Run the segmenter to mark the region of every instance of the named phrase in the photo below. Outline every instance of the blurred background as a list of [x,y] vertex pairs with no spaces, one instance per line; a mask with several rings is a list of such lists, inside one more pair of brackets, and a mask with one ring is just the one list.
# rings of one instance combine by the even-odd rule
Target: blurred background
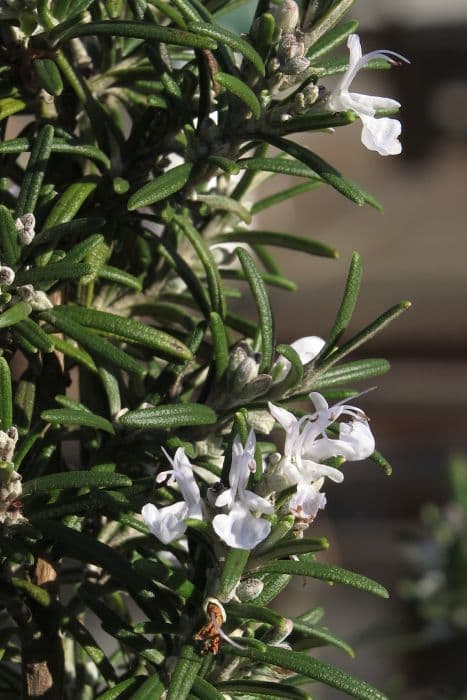
[[[419,635],[398,592],[412,571],[402,533],[420,531],[418,520],[421,507],[427,501],[442,504],[449,500],[448,463],[451,453],[467,451],[467,286],[465,282],[467,249],[467,0],[358,0],[350,16],[360,20],[363,52],[378,48],[395,50],[412,60],[410,67],[360,73],[352,88],[356,92],[392,97],[401,100],[403,156],[385,158],[365,149],[360,142],[360,123],[339,130],[333,135],[314,133],[306,142],[323,157],[374,194],[385,207],[383,215],[367,207],[359,209],[329,188],[308,193],[267,211],[258,221],[258,228],[301,233],[335,246],[341,253],[337,261],[287,254],[282,259],[283,272],[300,284],[295,294],[274,289],[272,295],[279,340],[286,343],[304,335],[327,335],[340,300],[352,250],[358,250],[364,261],[364,277],[359,304],[350,329],[351,334],[401,299],[411,299],[413,307],[351,359],[383,356],[391,361],[393,371],[377,380],[378,389],[358,402],[370,416],[378,447],[394,466],[390,479],[372,463],[349,463],[343,486],[327,486],[328,506],[314,527],[331,540],[331,557],[342,565],[375,578],[391,589],[391,601],[381,601],[345,587],[331,590],[324,584],[304,585],[300,579],[289,589],[286,612],[300,612],[314,603],[327,607],[324,621],[334,633],[356,643],[358,654],[354,661],[338,651],[319,652],[322,659],[333,661],[387,691],[393,700],[464,700],[467,696],[467,632],[460,633],[460,654],[442,637],[447,621],[441,619],[441,648],[429,649],[440,630],[428,627]],[[467,616],[467,570],[463,574],[461,597],[459,619]],[[248,25],[248,5],[229,20],[238,28]],[[339,698],[342,694],[316,686],[316,700]],[[282,188],[276,178],[262,193]],[[467,560],[464,529],[464,565]]]

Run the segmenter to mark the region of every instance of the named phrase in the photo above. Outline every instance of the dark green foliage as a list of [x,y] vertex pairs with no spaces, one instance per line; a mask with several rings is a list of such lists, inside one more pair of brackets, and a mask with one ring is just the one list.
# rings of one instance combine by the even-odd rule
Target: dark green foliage
[[[328,643],[352,655],[352,650],[309,613],[290,621],[267,608],[295,574],[345,584],[385,597],[386,589],[366,577],[314,560],[329,544],[318,534],[301,539],[300,520],[286,511],[292,490],[279,490],[275,507],[264,511],[267,534],[256,548],[227,547],[213,529],[216,496],[228,485],[239,439],[245,450],[253,427],[258,437],[250,462],[248,492],[259,498],[277,449],[267,402],[302,401],[311,390],[342,398],[352,396],[354,383],[388,371],[386,360],[368,359],[336,364],[407,308],[400,303],[342,344],[359,292],[361,261],[355,253],[341,304],[322,352],[307,363],[292,345],[278,344],[268,287],[296,290],[296,282],[285,277],[273,255],[277,247],[333,259],[337,250],[308,236],[251,228],[253,215],[288,198],[328,185],[359,205],[380,205],[364,190],[290,135],[348,125],[358,118],[353,111],[331,112],[317,80],[346,69],[344,57],[327,58],[356,28],[356,22],[339,23],[352,0],[317,0],[304,3],[301,16],[279,18],[277,5],[260,0],[249,34],[241,37],[222,26],[223,18],[239,0],[37,0],[15,0],[0,7],[0,550],[2,615],[0,619],[0,696],[23,697],[167,700],[277,697],[297,700],[310,697],[293,683],[296,678],[323,682],[361,700],[383,700],[382,693],[301,651]],[[183,519],[186,547],[178,537],[165,543],[154,536],[139,515],[143,506],[180,507],[180,490],[153,477],[169,468],[165,448],[171,459],[182,451],[195,465],[190,472],[203,504],[202,520],[190,512]],[[248,202],[266,172],[303,178],[297,186]],[[281,35],[296,31],[302,56],[290,67],[281,55]],[[237,312],[240,297],[256,311],[255,322]],[[90,618],[112,638],[102,647]],[[387,470],[387,461],[376,451],[371,457]],[[279,645],[286,637],[294,651]],[[290,369],[279,377],[282,361]]]

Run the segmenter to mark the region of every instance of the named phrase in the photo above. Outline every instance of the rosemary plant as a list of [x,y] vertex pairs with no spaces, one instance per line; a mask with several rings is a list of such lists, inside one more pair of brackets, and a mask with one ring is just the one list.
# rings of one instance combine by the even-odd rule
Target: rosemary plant
[[[319,561],[316,554],[329,546],[311,525],[325,503],[324,480],[342,481],[344,462],[369,458],[388,471],[390,466],[378,452],[364,411],[354,406],[356,383],[386,372],[389,364],[382,359],[348,360],[348,355],[407,308],[406,301],[394,306],[353,337],[342,340],[356,304],[361,276],[361,259],[354,253],[342,300],[326,340],[309,335],[289,345],[277,344],[267,288],[295,289],[294,282],[284,277],[272,250],[286,247],[304,255],[336,257],[336,250],[323,243],[283,232],[255,230],[254,215],[295,195],[327,186],[359,205],[380,206],[373,197],[290,135],[332,129],[361,120],[363,145],[383,155],[400,153],[400,123],[391,116],[399,106],[394,100],[351,93],[350,86],[361,67],[387,68],[406,59],[386,51],[362,55],[356,21],[341,21],[353,0],[259,1],[249,33],[242,37],[224,28],[224,16],[241,3],[234,0],[0,0],[0,546],[1,550],[0,697],[132,699],[308,698],[303,684],[318,680],[362,700],[383,700],[382,692],[305,652],[329,643],[349,652],[349,647],[319,623],[321,612],[316,607],[290,619],[267,607],[296,575],[355,587],[385,597],[386,589],[364,576]],[[298,177],[298,185],[255,200],[254,187],[277,172]],[[257,310],[256,323],[231,309],[240,296]],[[338,75],[331,90],[326,78]]]

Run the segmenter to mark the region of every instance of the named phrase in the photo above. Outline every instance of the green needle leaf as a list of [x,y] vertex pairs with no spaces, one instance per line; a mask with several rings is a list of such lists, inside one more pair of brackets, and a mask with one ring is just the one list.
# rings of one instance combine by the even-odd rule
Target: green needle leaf
[[236,680],[222,681],[216,684],[220,691],[228,694],[232,693],[260,699],[264,697],[268,700],[271,698],[279,698],[282,700],[309,700],[309,695],[300,689],[280,682],[273,682],[254,680],[246,680]]
[[348,341],[337,350],[321,362],[317,361],[316,366],[322,369],[327,369],[333,365],[362,344],[370,339],[391,322],[411,306],[411,302],[404,301],[392,307]]
[[15,282],[19,285],[34,284],[59,280],[72,279],[79,279],[92,272],[92,267],[86,263],[77,263],[59,262],[33,268],[19,272],[16,276]]
[[250,110],[256,119],[260,119],[261,115],[261,106],[256,96],[249,86],[239,79],[229,74],[219,72],[214,75],[214,80],[222,87],[233,94],[243,102]]
[[18,233],[15,226],[15,223],[9,211],[4,205],[0,205],[0,242],[1,262],[9,266],[15,265],[19,258],[20,250],[18,242]]
[[159,700],[164,692],[165,689],[157,673],[151,668],[151,675],[138,689],[135,693],[131,695],[131,700]]
[[275,561],[260,567],[260,569],[255,571],[255,575],[263,573],[285,574],[290,575],[307,576],[334,583],[339,583],[351,586],[376,595],[385,598],[389,597],[388,591],[378,583],[366,577],[351,571],[339,567],[321,563],[309,561]]
[[20,217],[27,213],[34,212],[39,195],[48,161],[51,151],[54,133],[54,128],[50,125],[44,125],[39,133],[32,149],[30,158],[23,178],[15,212],[15,217]]
[[216,312],[212,312],[210,316],[210,326],[213,343],[213,354],[216,370],[216,377],[217,381],[220,381],[224,375],[229,363],[229,347],[227,334],[221,317]]
[[[145,371],[142,365],[135,360],[129,355],[112,344],[104,338],[94,333],[88,328],[82,326],[67,316],[67,314],[56,313],[55,311],[51,311],[41,312],[40,318],[50,323],[59,330],[62,331],[75,340],[93,355],[101,358],[131,373],[142,375]],[[82,360],[83,356],[79,357],[75,356],[78,361]],[[59,344],[54,340],[57,349]]]
[[167,700],[185,700],[188,696],[192,687],[201,665],[201,659],[192,646],[185,645],[181,650],[178,660],[172,675],[170,684],[167,693]]
[[12,385],[10,372],[8,364],[4,357],[0,357],[0,430],[4,431],[9,429],[13,423]]
[[225,696],[218,691],[216,687],[199,676],[197,676],[194,681],[192,687],[193,690],[199,700],[225,700]]
[[280,232],[235,229],[235,230],[216,237],[216,241],[241,242],[263,245],[270,245],[298,251],[313,255],[334,258],[338,257],[337,251],[323,243]]
[[252,647],[241,649],[225,646],[224,648],[225,653],[233,654],[237,656],[248,658],[253,661],[264,664],[273,665],[288,669],[294,672],[342,691],[359,700],[388,700],[384,694],[362,681],[331,665],[311,657],[304,653],[291,651],[268,645],[266,652]]
[[217,418],[216,413],[209,407],[203,404],[189,403],[184,404],[162,405],[153,408],[141,409],[130,411],[119,418],[119,422],[126,427],[148,430],[215,424]]
[[327,34],[351,8],[355,1],[356,0],[338,0],[332,4],[330,8],[318,21],[305,36],[305,46],[313,48],[320,38]]
[[221,277],[213,256],[206,242],[187,218],[179,215],[174,215],[172,220],[180,226],[193,247],[205,271],[211,303],[212,309],[218,313],[222,318],[225,316],[226,306],[222,286]]
[[188,180],[193,166],[190,162],[175,167],[155,179],[148,182],[130,197],[128,201],[128,210],[132,211],[142,207],[145,207],[166,199],[171,195],[182,189]]
[[165,332],[144,324],[133,319],[124,317],[98,310],[71,305],[56,307],[53,312],[63,318],[70,319],[81,325],[139,344],[167,357],[184,361],[192,360],[192,353],[182,342]]
[[59,96],[63,90],[63,82],[59,71],[55,63],[52,59],[44,58],[46,59],[37,59],[32,62],[33,68],[41,85],[48,93],[55,96]]
[[352,20],[341,24],[329,31],[311,46],[307,53],[307,58],[313,61],[324,55],[338,46],[351,34],[356,32],[360,23],[356,20]]
[[264,64],[260,56],[254,48],[246,41],[237,35],[217,25],[198,21],[193,21],[188,23],[188,29],[194,32],[201,37],[208,37],[216,42],[224,44],[235,51],[240,53],[255,66],[256,69],[261,76],[265,76],[265,69]]
[[23,485],[23,497],[33,496],[39,493],[49,493],[54,490],[76,489],[87,488],[114,488],[127,487],[132,485],[131,479],[124,475],[113,472],[97,471],[74,471],[70,472],[51,474],[27,481]]
[[308,149],[294,142],[268,134],[263,136],[265,140],[272,145],[287,153],[294,158],[302,162],[314,171],[315,175],[317,175],[339,192],[352,201],[361,206],[365,203],[365,196],[358,186],[345,179],[339,171]]
[[248,281],[256,303],[260,324],[261,338],[262,358],[260,368],[260,372],[267,372],[271,367],[274,355],[274,325],[273,318],[265,285],[257,268],[253,260],[246,250],[238,248],[236,252],[242,266],[244,274]]
[[25,302],[18,302],[13,306],[8,309],[4,312],[0,314],[0,329],[12,326],[22,321],[28,317],[32,310],[31,306]]
[[70,409],[50,409],[42,412],[41,415],[42,420],[50,423],[63,425],[67,426],[72,425],[78,425],[84,427],[90,427],[98,430],[102,430],[111,434],[116,433],[111,423],[102,417],[87,412]]
[[170,28],[144,21],[119,20],[99,21],[85,23],[76,23],[63,31],[59,26],[49,34],[55,43],[66,41],[72,38],[93,35],[107,34],[151,41],[158,41],[174,45],[213,50],[217,49],[216,37],[196,31],[196,27],[193,28],[193,32]]
[[352,258],[344,293],[336,318],[325,345],[321,352],[321,356],[325,357],[334,347],[351,320],[358,298],[360,287],[362,272],[362,267],[360,255],[354,251]]

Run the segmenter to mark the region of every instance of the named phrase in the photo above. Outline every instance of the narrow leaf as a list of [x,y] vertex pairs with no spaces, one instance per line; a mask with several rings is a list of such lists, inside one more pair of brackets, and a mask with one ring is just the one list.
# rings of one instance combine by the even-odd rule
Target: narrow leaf
[[192,646],[185,645],[181,650],[178,660],[172,675],[170,684],[167,693],[167,700],[185,700],[188,696],[201,665],[201,659]]
[[267,372],[271,367],[274,354],[274,325],[273,318],[265,285],[259,273],[253,260],[246,250],[238,248],[236,252],[242,266],[245,275],[248,281],[257,306],[260,325],[261,338],[262,358],[260,368],[260,372]]
[[313,255],[335,258],[338,257],[337,251],[323,243],[285,233],[278,232],[235,229],[235,230],[216,237],[216,241],[243,242],[251,244],[270,245],[298,251]]
[[58,262],[21,271],[16,275],[16,282],[18,285],[35,284],[50,281],[69,279],[79,279],[93,271],[91,267],[88,263],[76,263]]
[[216,371],[216,378],[218,382],[221,380],[224,375],[229,363],[229,349],[228,340],[225,328],[221,318],[218,313],[212,312],[210,316],[210,326],[213,343],[213,354]]
[[358,298],[360,287],[362,272],[362,267],[360,255],[354,251],[342,300],[333,326],[330,332],[325,345],[321,352],[322,357],[325,357],[334,347],[351,320]]
[[292,156],[306,165],[310,168],[321,178],[335,189],[355,203],[361,206],[365,203],[365,196],[358,186],[345,179],[339,171],[308,149],[294,142],[268,134],[263,136],[267,142]]
[[254,48],[246,41],[237,35],[220,26],[199,21],[192,21],[187,25],[190,30],[203,37],[208,37],[215,41],[223,44],[240,53],[255,66],[256,69],[261,76],[265,76],[265,69],[264,64],[260,56]]
[[388,700],[384,694],[366,683],[331,665],[313,658],[302,652],[296,652],[272,646],[268,646],[266,651],[262,651],[253,647],[248,647],[244,649],[231,648],[224,646],[224,652],[251,659],[262,664],[273,665],[288,669],[316,681],[324,683],[360,700]]
[[57,307],[53,310],[56,314],[76,322],[83,326],[89,327],[141,345],[168,357],[186,361],[192,359],[192,354],[189,350],[181,341],[165,332],[144,324],[133,319],[124,317],[98,310],[71,305]]
[[359,589],[379,596],[385,598],[389,597],[387,590],[378,583],[366,577],[351,571],[336,566],[310,561],[290,561],[275,561],[260,567],[260,569],[255,571],[255,574],[268,573],[307,576],[334,583],[340,583],[346,585],[352,586]]
[[355,33],[359,26],[359,22],[355,20],[352,20],[341,24],[330,30],[310,47],[307,53],[307,58],[313,61],[321,57],[341,44],[350,34]]
[[222,681],[216,684],[221,691],[225,693],[256,698],[279,698],[285,700],[309,700],[309,695],[298,688],[280,682],[240,679],[234,679],[236,680]]
[[20,250],[17,237],[18,233],[16,230],[15,223],[8,209],[4,205],[0,205],[0,240],[1,262],[9,266],[15,265],[19,258]]
[[250,110],[256,119],[260,119],[261,115],[261,106],[255,94],[247,84],[234,76],[224,73],[219,72],[214,75],[214,80],[221,86],[241,100]]
[[28,303],[20,301],[13,306],[8,309],[4,312],[0,314],[0,329],[15,325],[16,324],[28,317],[32,310],[31,306]]
[[67,426],[72,425],[76,425],[84,427],[89,427],[109,433],[114,435],[115,431],[110,422],[104,418],[87,412],[70,409],[48,409],[41,413],[42,420],[50,423],[63,425]]
[[141,364],[136,361],[132,357],[115,346],[105,339],[101,337],[64,315],[55,313],[55,311],[51,311],[41,312],[40,317],[55,326],[58,330],[62,331],[75,340],[93,355],[95,355],[131,373],[142,375],[145,371]]
[[11,376],[8,364],[4,357],[0,357],[0,430],[5,431],[11,427],[13,423],[12,383],[11,382]]
[[410,307],[411,303],[406,300],[392,307],[378,318],[372,323],[366,327],[320,363],[316,363],[318,367],[327,369],[333,365],[362,344],[370,339],[391,322]]
[[193,166],[192,163],[185,163],[171,169],[155,179],[148,182],[131,196],[128,201],[128,209],[131,211],[154,204],[162,200],[164,200],[184,187],[188,180]]
[[52,352],[54,348],[53,338],[49,335],[36,323],[31,318],[26,318],[26,319],[16,324],[15,330],[21,335],[27,339],[30,343],[43,352],[48,353]]
[[130,411],[119,418],[119,422],[126,427],[149,430],[213,424],[217,421],[216,413],[209,407],[203,404],[189,403],[184,404],[162,405],[153,408],[141,409]]
[[101,694],[97,696],[96,700],[117,700],[125,698],[128,698],[128,692],[138,685],[141,680],[141,676],[133,676],[125,680],[110,688]]
[[218,269],[211,251],[206,242],[187,218],[179,215],[174,215],[173,219],[181,228],[195,250],[205,271],[213,311],[216,311],[222,317],[224,317],[226,308],[221,279]]
[[216,687],[204,679],[199,676],[196,676],[193,683],[192,688],[196,696],[200,700],[225,700],[225,696],[218,691]]
[[100,21],[85,23],[78,23],[62,32],[58,26],[51,34],[55,42],[62,42],[75,37],[105,34],[141,39],[149,41],[158,41],[174,45],[213,50],[217,49],[216,36],[206,32],[202,33],[198,31],[196,26],[192,27],[193,31],[187,31],[165,27],[154,23],[143,21],[119,20]]
[[48,493],[55,490],[91,488],[115,488],[131,486],[132,482],[130,478],[125,475],[119,473],[93,470],[94,471],[80,471],[62,472],[53,474],[49,474],[23,483],[23,497],[33,496],[39,493]]
[[231,598],[239,582],[247,563],[249,556],[249,551],[244,549],[228,548],[224,565],[220,576],[218,596],[221,602],[228,602]]
[[337,0],[330,8],[315,24],[305,35],[305,43],[306,47],[313,47],[319,39],[333,28],[339,21],[350,9],[356,0]]
[[151,674],[138,689],[135,693],[131,695],[131,700],[159,700],[164,692],[165,689],[157,673],[153,670],[151,670]]
[[32,149],[30,158],[22,181],[21,188],[18,198],[15,213],[15,217],[20,217],[27,213],[33,213],[34,211],[42,184],[51,150],[54,132],[53,126],[46,124],[39,133]]

